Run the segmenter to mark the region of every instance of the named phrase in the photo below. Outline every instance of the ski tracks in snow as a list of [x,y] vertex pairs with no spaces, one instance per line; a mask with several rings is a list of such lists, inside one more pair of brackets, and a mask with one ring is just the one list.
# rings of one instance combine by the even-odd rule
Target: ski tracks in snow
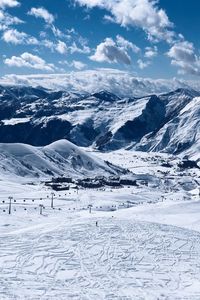
[[70,299],[93,300],[106,299],[110,300],[117,299],[121,300],[138,299],[168,299],[200,299],[200,233],[183,229],[176,227],[143,222],[118,221],[113,218],[105,218],[99,219],[99,227],[95,227],[95,219],[91,218],[90,220],[65,222],[56,222],[49,227],[37,227],[32,230],[21,231],[1,236],[0,253],[0,299],[63,300]]

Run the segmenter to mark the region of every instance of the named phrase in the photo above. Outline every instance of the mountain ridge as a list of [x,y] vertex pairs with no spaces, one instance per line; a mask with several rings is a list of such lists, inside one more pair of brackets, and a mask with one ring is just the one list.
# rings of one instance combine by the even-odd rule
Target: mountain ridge
[[[175,154],[187,153],[194,143],[198,150],[198,131],[199,101],[195,100],[200,96],[200,92],[190,89],[186,89],[180,88],[174,91],[168,93],[158,94],[152,94],[148,96],[130,98],[118,96],[105,90],[101,90],[97,93],[87,94],[76,92],[73,93],[65,91],[53,91],[42,88],[11,86],[8,87],[0,86],[0,143],[23,143],[30,144],[34,146],[44,146],[61,139],[66,139],[80,146],[86,147],[90,146],[104,151],[108,151],[123,148],[146,151],[160,151]],[[184,129],[184,137],[183,141],[180,133],[175,133],[183,127],[181,127],[183,120],[187,123],[187,128]],[[197,133],[191,141],[191,125],[193,131]],[[195,114],[196,122],[194,123],[192,119],[192,114]],[[187,111],[187,118],[183,112],[185,108]],[[176,134],[177,140],[172,139]],[[190,122],[185,121],[190,118]]]
[[86,152],[70,142],[66,140],[60,140],[43,147],[35,147],[30,145],[17,143],[0,143],[0,176],[5,179],[7,177],[15,177],[15,180],[19,180],[20,177],[33,179],[42,178],[49,178],[57,176],[79,177],[104,175],[105,176],[125,174],[126,172],[124,169],[108,163],[92,154]]

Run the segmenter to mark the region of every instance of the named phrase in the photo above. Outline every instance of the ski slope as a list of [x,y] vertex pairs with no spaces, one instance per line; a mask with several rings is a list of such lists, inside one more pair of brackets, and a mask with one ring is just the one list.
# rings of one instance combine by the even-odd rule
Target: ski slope
[[[182,184],[177,182],[180,180],[176,167],[176,160],[174,160],[169,174],[162,173],[164,169],[159,163],[169,159],[167,155],[144,154],[126,151],[117,151],[107,154],[95,153],[97,157],[109,160],[117,164],[133,170],[135,174],[158,178],[161,184],[166,176],[172,177],[165,189],[154,183],[147,186],[142,185],[126,187],[116,189],[109,187],[91,190],[84,189],[55,192],[54,201],[54,209],[51,208],[51,191],[41,183],[22,182],[8,181],[4,178],[1,182],[0,193],[0,300],[46,300],[87,299],[110,300],[114,299],[143,300],[165,300],[200,299],[200,204],[196,180],[199,176],[199,170],[187,171],[182,178]],[[8,215],[8,196],[13,196],[12,205],[12,214]],[[45,206],[40,216],[40,205]],[[91,214],[87,206],[92,205]],[[90,150],[86,154],[90,157]],[[194,189],[187,190],[194,185]],[[188,184],[189,177],[192,183]]]
[[[6,234],[1,234],[1,243],[0,247],[1,265],[0,294],[2,299],[105,299],[199,299],[200,295],[199,287],[200,277],[199,269],[200,261],[200,236],[198,232],[186,230],[178,227],[145,222],[121,220],[109,217],[78,218],[78,221],[70,216],[64,215],[61,222],[57,222],[57,218],[43,221],[43,225],[12,231]],[[97,228],[94,223],[97,219],[99,223]]]

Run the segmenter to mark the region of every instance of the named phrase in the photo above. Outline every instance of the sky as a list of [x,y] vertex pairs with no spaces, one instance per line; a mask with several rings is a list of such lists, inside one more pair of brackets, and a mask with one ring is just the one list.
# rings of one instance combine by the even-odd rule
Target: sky
[[108,68],[131,72],[134,76],[157,78],[169,78],[198,79],[200,74],[200,41],[199,34],[200,20],[199,16],[200,6],[200,1],[194,0],[83,0],[0,0],[0,76],[11,74],[24,74],[65,73],[86,70],[104,69]]

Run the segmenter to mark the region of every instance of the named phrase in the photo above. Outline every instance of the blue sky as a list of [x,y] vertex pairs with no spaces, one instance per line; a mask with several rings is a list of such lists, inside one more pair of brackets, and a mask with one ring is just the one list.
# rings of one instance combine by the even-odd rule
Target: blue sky
[[199,20],[200,1],[194,0],[162,0],[158,1],[150,0],[40,0],[0,0],[0,76],[10,74],[66,73],[64,72],[101,68],[109,68],[125,70],[142,77],[163,78],[198,78],[200,74],[200,56],[199,51],[200,47],[199,32],[200,18]]

